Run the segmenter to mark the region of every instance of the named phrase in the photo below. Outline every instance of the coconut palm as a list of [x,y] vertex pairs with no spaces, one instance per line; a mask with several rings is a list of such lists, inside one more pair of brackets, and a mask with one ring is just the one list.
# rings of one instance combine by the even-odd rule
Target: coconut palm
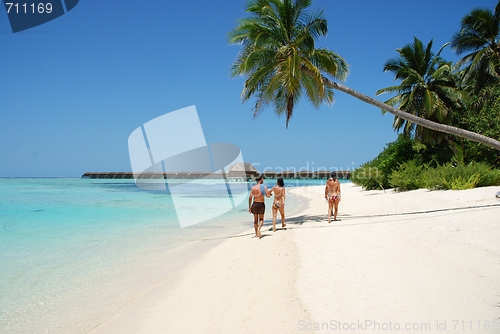
[[[453,111],[461,108],[460,102],[464,96],[457,86],[455,78],[452,72],[451,64],[443,60],[440,56],[441,52],[450,43],[444,44],[435,56],[432,51],[433,40],[429,42],[425,48],[421,40],[415,37],[413,44],[408,44],[397,50],[400,56],[387,61],[384,66],[384,71],[389,71],[395,73],[395,78],[401,80],[400,84],[378,90],[376,94],[393,93],[397,95],[384,102],[390,105],[417,116],[437,122],[449,124],[453,121]],[[393,124],[395,130],[402,130],[405,135],[427,143],[433,143],[443,138],[444,134],[413,123],[399,116],[395,116]]]
[[[277,114],[286,113],[286,128],[293,113],[294,107],[304,93],[315,107],[319,107],[322,103],[331,104],[333,100],[333,90],[322,83],[323,75],[328,75],[333,78],[344,79],[348,72],[346,62],[339,56],[333,52],[326,49],[315,48],[315,38],[326,35],[327,29],[327,23],[321,12],[310,14],[304,10],[310,5],[311,1],[298,0],[294,2],[290,1],[270,0],[266,1],[258,0],[250,3],[247,11],[255,15],[239,21],[239,26],[229,34],[230,43],[242,43],[243,49],[232,66],[232,76],[244,74],[248,76],[242,95],[244,102],[255,94],[257,98],[254,108],[254,117],[258,114],[265,105],[273,104]],[[307,69],[311,75],[303,73],[302,68]]]
[[242,49],[232,66],[232,76],[242,75],[246,77],[242,98],[244,102],[253,96],[257,98],[254,109],[254,117],[267,105],[272,104],[279,115],[286,111],[286,123],[287,127],[298,99],[305,93],[314,106],[333,102],[333,89],[339,90],[415,124],[434,130],[452,134],[485,144],[500,151],[500,141],[462,129],[434,122],[403,111],[365,95],[332,80],[344,80],[347,74],[347,65],[342,58],[329,50],[315,47],[315,40],[327,34],[327,21],[323,18],[322,12],[312,13],[306,10],[311,6],[311,0],[252,0],[248,5],[246,11],[250,13],[250,17],[240,20],[236,28],[229,33],[229,42],[236,44],[242,44]]
[[457,64],[460,66],[465,66],[464,75],[464,82],[469,84],[474,83],[475,92],[493,83],[498,83],[500,76],[500,0],[493,13],[487,9],[476,9],[462,19],[460,32],[456,33],[453,37],[452,42],[452,46],[459,55],[467,53]]

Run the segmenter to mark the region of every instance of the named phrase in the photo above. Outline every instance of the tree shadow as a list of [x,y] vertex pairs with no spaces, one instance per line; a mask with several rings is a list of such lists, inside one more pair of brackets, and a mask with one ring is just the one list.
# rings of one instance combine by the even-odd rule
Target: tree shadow
[[[327,214],[315,215],[301,215],[286,219],[287,226],[284,228],[278,228],[278,231],[283,230],[305,228],[322,228],[341,227],[357,225],[366,225],[379,224],[394,223],[394,220],[384,220],[383,218],[392,217],[402,217],[401,222],[418,219],[421,214],[440,213],[455,211],[459,211],[475,209],[483,209],[500,207],[500,203],[496,204],[473,205],[471,206],[427,210],[410,212],[394,213],[386,213],[366,215],[339,214],[337,221],[333,221],[329,224],[301,226],[307,222],[326,223],[328,218]],[[226,239],[253,236],[255,233],[247,233],[243,234],[240,234],[215,238],[200,239],[203,240],[207,240]],[[262,227],[267,229],[270,225],[266,224]],[[374,218],[381,218],[381,220],[371,221]],[[347,219],[347,222],[342,222],[342,219]],[[264,236],[272,236],[272,234],[267,234]],[[272,226],[271,226],[269,231],[272,230]]]

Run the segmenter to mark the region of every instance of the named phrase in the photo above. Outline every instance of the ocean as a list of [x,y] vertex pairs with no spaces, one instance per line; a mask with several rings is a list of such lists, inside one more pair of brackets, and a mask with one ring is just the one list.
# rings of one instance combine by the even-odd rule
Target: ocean
[[[97,325],[111,319],[121,308],[137,299],[148,288],[166,281],[173,272],[181,269],[190,256],[202,252],[229,237],[235,237],[253,228],[253,217],[247,212],[247,200],[219,217],[185,228],[180,227],[173,201],[169,193],[139,189],[132,180],[57,178],[0,178],[0,333],[87,333]],[[298,214],[306,205],[300,197],[287,194],[287,216]],[[324,180],[285,181],[287,187],[311,185],[324,185]],[[200,185],[203,196],[222,196],[218,191],[210,191],[210,186]],[[266,226],[270,223],[271,214],[269,209],[266,215]],[[274,180],[265,180],[268,187],[274,185]],[[245,183],[245,192],[249,185]]]

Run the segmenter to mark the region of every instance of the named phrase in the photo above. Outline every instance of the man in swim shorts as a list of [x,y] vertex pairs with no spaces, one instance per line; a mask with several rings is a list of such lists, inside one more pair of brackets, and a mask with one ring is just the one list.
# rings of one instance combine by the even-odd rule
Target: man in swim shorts
[[328,202],[328,223],[332,222],[331,221],[332,211],[334,210],[333,217],[334,215],[334,221],[338,220],[337,219],[338,209],[338,205],[341,199],[341,195],[340,184],[337,178],[336,173],[332,173],[331,176],[326,183],[325,190],[325,198]]
[[270,198],[270,194],[267,188],[263,183],[263,179],[262,175],[258,175],[255,181],[258,183],[252,187],[250,192],[249,199],[249,212],[254,215],[254,222],[255,236],[260,239],[262,236],[261,232],[261,228],[264,222],[265,206],[265,196]]

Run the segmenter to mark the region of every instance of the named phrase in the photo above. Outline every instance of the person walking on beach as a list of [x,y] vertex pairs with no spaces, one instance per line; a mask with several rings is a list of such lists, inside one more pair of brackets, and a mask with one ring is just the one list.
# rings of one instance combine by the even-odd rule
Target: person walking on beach
[[250,192],[249,199],[249,212],[254,215],[254,220],[255,236],[262,239],[261,228],[264,222],[265,206],[265,196],[270,197],[269,191],[263,183],[263,179],[262,175],[258,175],[255,181],[258,183],[252,187]]
[[338,205],[341,199],[340,183],[337,179],[336,173],[332,173],[331,176],[326,183],[325,190],[325,197],[328,201],[328,223],[332,222],[331,221],[332,211],[334,210],[333,216],[333,220],[336,221],[338,212]]
[[273,218],[272,217],[273,232],[276,232],[276,221],[278,210],[281,216],[282,228],[286,227],[285,220],[285,215],[284,208],[286,196],[285,191],[283,178],[278,178],[275,186],[269,190],[270,193],[274,193],[274,199],[272,208]]

